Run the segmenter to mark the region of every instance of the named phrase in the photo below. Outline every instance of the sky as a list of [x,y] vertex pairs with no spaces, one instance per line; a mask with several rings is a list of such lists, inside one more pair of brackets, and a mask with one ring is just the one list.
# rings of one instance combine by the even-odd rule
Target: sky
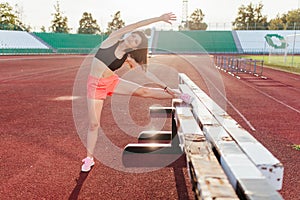
[[[173,12],[177,17],[177,21],[171,25],[164,23],[157,23],[150,26],[154,26],[158,29],[171,29],[176,30],[182,20],[183,8],[183,0],[150,0],[146,1],[138,0],[59,0],[60,9],[68,19],[68,26],[73,30],[70,32],[76,32],[79,26],[79,21],[82,17],[83,12],[91,13],[102,31],[105,31],[107,27],[107,23],[111,21],[113,16],[117,11],[121,11],[121,18],[125,23],[125,25],[149,18],[159,16],[164,13],[169,12]],[[284,14],[291,10],[299,8],[300,0],[215,0],[188,0],[188,17],[196,9],[201,9],[205,16],[203,21],[209,25],[207,30],[222,30],[231,29],[231,22],[233,22],[237,16],[238,8],[242,5],[249,5],[251,1],[256,6],[260,1],[264,6],[261,14],[268,16],[268,20],[275,18],[277,14]],[[53,18],[52,14],[55,13],[54,5],[56,5],[57,0],[0,0],[1,4],[7,2],[13,7],[17,4],[22,14],[21,17],[22,22],[32,27],[32,31],[40,31],[41,26],[45,26],[47,30],[51,25]]]

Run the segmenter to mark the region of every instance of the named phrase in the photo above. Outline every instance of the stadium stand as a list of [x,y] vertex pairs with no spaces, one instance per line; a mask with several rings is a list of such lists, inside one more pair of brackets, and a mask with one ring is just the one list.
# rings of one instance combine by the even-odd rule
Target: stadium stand
[[[300,54],[300,35],[297,31],[291,30],[276,30],[272,31],[262,30],[253,30],[249,31],[245,30],[237,31],[177,31],[157,31],[153,28],[149,42],[149,54],[156,54],[166,53],[191,54],[239,54],[243,53],[250,54],[258,54],[277,53]],[[76,54],[90,54],[94,53],[95,48],[101,44],[107,37],[107,35],[75,34],[57,33],[48,33],[40,32],[30,33],[23,31],[16,31],[0,30],[0,54],[34,54],[53,53]],[[287,40],[287,49],[274,48],[269,45],[266,40],[266,35],[276,35]],[[280,41],[272,37],[273,46],[280,45]],[[292,36],[297,35],[297,37]]]
[[232,35],[237,49],[238,53],[242,54],[243,53],[243,49],[241,45],[240,41],[236,32],[237,31],[232,31]]
[[153,53],[164,53],[168,52],[179,53],[207,53],[205,52],[212,53],[238,53],[233,36],[232,35],[231,31],[156,31],[154,35],[153,43],[151,48]]
[[[284,52],[284,49],[274,49],[268,45],[264,37],[268,34],[277,34],[284,37],[289,36],[295,34],[295,30],[272,30],[274,31],[268,30],[253,30],[249,31],[245,30],[239,30],[241,31],[236,31],[237,36],[240,42],[242,49],[244,53],[257,54],[269,53],[271,50],[280,53]],[[288,44],[288,52],[294,51],[294,53],[300,53],[300,41],[298,38],[295,42],[294,46],[293,41]],[[281,41],[276,41],[274,42],[279,44],[280,42]]]
[[105,35],[101,35],[81,34],[77,34],[55,33],[39,33],[35,32],[34,34],[54,48],[57,53],[89,53],[96,47],[101,44],[101,42],[107,38],[107,36]]
[[51,49],[46,45],[42,43],[29,33],[28,32],[20,31],[14,31],[0,30],[0,54],[15,53],[37,53],[41,52],[44,53],[51,52]]
[[48,48],[48,47],[40,42],[35,38],[27,32],[19,31],[12,31],[0,30],[0,36],[1,34],[0,41],[1,48],[45,48],[43,49]]

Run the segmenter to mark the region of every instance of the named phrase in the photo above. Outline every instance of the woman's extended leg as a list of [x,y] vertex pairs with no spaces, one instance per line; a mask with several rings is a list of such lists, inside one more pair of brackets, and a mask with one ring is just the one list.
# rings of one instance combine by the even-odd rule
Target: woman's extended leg
[[175,98],[177,94],[172,94],[168,92],[161,88],[158,88],[146,87],[133,82],[122,79],[120,79],[120,81],[114,92],[114,93],[123,95],[127,95],[138,96],[147,98],[164,99],[168,99]]

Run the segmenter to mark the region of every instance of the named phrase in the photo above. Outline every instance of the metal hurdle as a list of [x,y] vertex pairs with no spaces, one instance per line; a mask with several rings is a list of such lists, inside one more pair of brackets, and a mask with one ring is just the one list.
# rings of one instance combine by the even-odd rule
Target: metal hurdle
[[239,72],[239,60],[235,57],[230,57],[229,60],[229,73],[236,74]]
[[[179,148],[181,153],[185,154],[186,161],[190,179],[196,199],[210,199],[237,200],[239,199],[217,159],[215,156],[210,143],[205,137],[205,136],[193,114],[190,106],[183,103],[179,100],[174,99],[172,102],[172,107],[150,107],[150,113],[151,117],[161,117],[161,115],[166,116],[164,111],[167,110],[172,113],[172,141],[166,144],[164,143],[159,143],[162,137],[160,136],[166,132],[155,131],[157,132],[150,131],[150,137],[143,136],[143,139],[148,139],[152,142],[148,143],[128,144],[125,148],[123,154],[123,162],[125,167],[137,167],[136,165],[132,165],[132,163],[138,164],[138,167],[140,167],[141,162],[145,167],[149,167],[158,166],[158,164],[165,164],[173,158],[172,155],[179,154],[178,150]],[[159,138],[155,143],[153,134],[158,134],[154,137]],[[147,166],[144,165],[147,162]]]
[[252,65],[249,65],[253,68],[249,71],[251,72],[255,75],[262,76],[263,71],[263,67],[264,61],[262,60],[252,60]]
[[237,72],[242,73],[247,73],[252,74],[258,76],[262,76],[263,70],[263,64],[264,64],[263,60],[257,60],[241,58],[238,58],[239,64],[238,69],[240,70]]
[[264,61],[262,60],[256,60],[252,59],[240,58],[233,56],[215,56],[215,63],[218,68],[233,75],[236,75],[240,73],[245,73],[252,74],[256,76],[262,76],[263,71]]
[[[248,132],[244,129],[221,108],[205,93],[183,73],[179,75],[181,86],[181,90],[195,97],[196,101],[192,105],[192,110],[194,115],[198,120],[206,137],[211,143],[221,164],[231,183],[239,195],[240,198],[244,199],[283,199],[276,190],[281,190],[283,179],[283,166],[278,159],[273,156],[267,149]],[[202,113],[208,113],[205,115]]]
[[217,65],[215,66],[219,67],[219,69],[226,71],[228,67],[229,63],[228,64],[229,57],[225,56],[215,56],[216,60],[215,58],[215,62]]
[[[226,199],[230,200],[239,199],[260,200],[265,199],[282,200],[281,195],[275,190],[280,190],[282,186],[283,176],[283,167],[279,160],[274,157],[265,147],[235,121],[192,81],[185,74],[179,73],[179,87],[180,91],[187,93],[195,98],[191,105],[184,104],[178,100],[173,100],[171,107],[150,107],[150,115],[153,117],[170,117],[172,120],[172,131],[155,131],[144,132],[139,135],[139,141],[142,137],[143,142],[149,138],[149,143],[128,144],[125,148],[123,154],[123,162],[125,167],[138,167],[131,164],[137,160],[148,166],[152,167],[153,161],[157,167],[157,162],[164,166],[177,155],[183,152],[186,158],[188,171],[195,195],[196,199]],[[161,142],[162,139],[170,142]]]

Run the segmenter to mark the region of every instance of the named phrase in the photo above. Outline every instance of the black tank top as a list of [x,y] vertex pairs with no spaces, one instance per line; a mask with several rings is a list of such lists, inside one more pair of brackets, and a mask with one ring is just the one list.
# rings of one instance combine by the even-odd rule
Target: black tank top
[[114,71],[118,69],[122,66],[125,61],[127,57],[127,53],[125,53],[121,59],[118,59],[115,55],[115,51],[119,43],[118,41],[117,43],[110,47],[106,48],[99,48],[96,54],[95,53],[95,58],[99,59],[101,61],[107,65],[110,70]]

